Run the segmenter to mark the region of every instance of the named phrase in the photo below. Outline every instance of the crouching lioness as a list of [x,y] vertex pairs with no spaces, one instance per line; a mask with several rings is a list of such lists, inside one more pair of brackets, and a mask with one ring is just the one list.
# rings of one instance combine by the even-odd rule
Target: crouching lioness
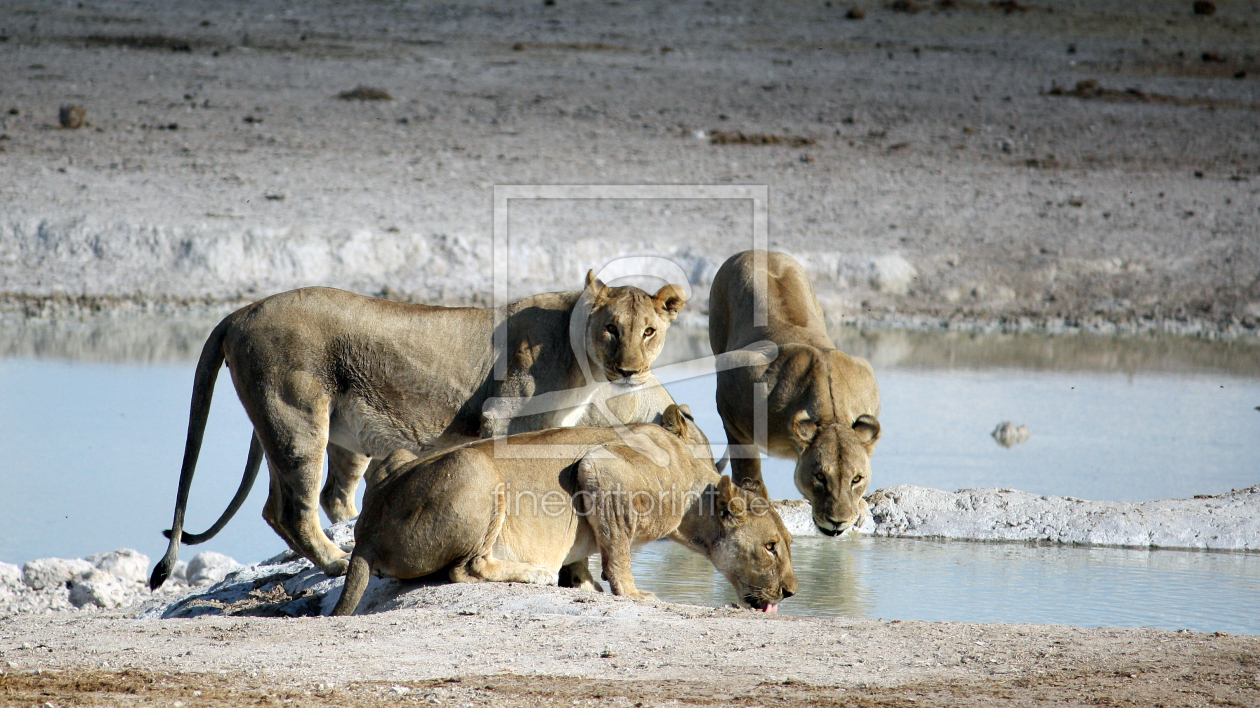
[[[573,573],[578,587],[597,588],[584,560],[595,551],[601,554],[603,572],[614,594],[649,600],[653,595],[637,589],[630,571],[633,547],[666,536],[708,557],[734,586],[742,604],[770,613],[797,589],[790,553],[790,534],[763,498],[734,486],[728,477],[717,475],[708,444],[682,407],[670,405],[660,425],[645,424],[623,429],[593,428],[554,429],[473,443],[422,460],[403,450],[395,451],[374,471],[355,530],[356,541],[344,589],[333,615],[351,615],[363,596],[370,574],[411,579],[445,570],[454,582],[494,581],[557,584],[561,568]],[[547,450],[556,454],[547,458],[535,453]]]

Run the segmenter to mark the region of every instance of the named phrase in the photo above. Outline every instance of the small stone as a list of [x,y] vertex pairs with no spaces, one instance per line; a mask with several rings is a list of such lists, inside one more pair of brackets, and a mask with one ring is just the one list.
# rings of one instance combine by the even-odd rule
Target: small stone
[[86,108],[80,105],[70,104],[65,104],[60,107],[59,112],[59,120],[61,127],[69,129],[79,129],[86,123]]
[[339,99],[346,100],[374,101],[377,100],[393,100],[393,97],[385,90],[364,85],[360,85],[351,90],[343,91],[337,95]]
[[1030,429],[1024,425],[1015,426],[1011,421],[1003,421],[997,425],[991,434],[998,443],[1004,447],[1009,448],[1017,444],[1023,443],[1029,439],[1031,434]]
[[395,685],[390,688],[391,693],[397,696],[403,696],[408,695],[412,690],[408,687],[399,685]]
[[1211,16],[1216,12],[1216,5],[1208,0],[1196,0],[1193,4],[1193,12],[1197,15]]
[[0,562],[0,586],[16,589],[23,585],[23,574],[21,568],[16,565],[7,563]]
[[850,20],[861,20],[865,18],[866,14],[865,9],[855,6],[850,8],[846,14],[846,18]]
[[234,559],[223,554],[211,551],[204,551],[193,557],[189,562],[185,572],[189,584],[196,585],[214,584],[221,581],[230,573],[244,567]]

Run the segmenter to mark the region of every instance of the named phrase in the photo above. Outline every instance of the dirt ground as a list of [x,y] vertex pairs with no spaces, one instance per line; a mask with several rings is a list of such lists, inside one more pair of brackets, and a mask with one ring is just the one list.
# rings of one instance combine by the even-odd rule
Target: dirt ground
[[[13,2],[0,20],[0,210],[0,289],[8,308],[40,315],[78,298],[92,307],[126,307],[130,301],[245,299],[313,282],[431,302],[483,302],[490,291],[491,192],[494,184],[762,184],[770,186],[770,242],[806,263],[830,320],[851,322],[1120,331],[1164,330],[1195,334],[1256,334],[1260,315],[1260,5],[1221,0],[1212,15],[1194,14],[1192,2],[1077,1],[861,3],[865,19],[848,19],[850,2],[663,2],[387,3]],[[748,245],[746,213],[736,211],[570,204],[541,214],[519,204],[520,239],[541,232],[534,249],[512,254],[532,288],[575,288],[587,269],[623,252],[659,252],[685,265],[698,288],[688,316],[703,317],[708,279],[731,251]],[[85,106],[85,127],[60,128],[59,105]]]
[[[485,301],[493,184],[682,183],[771,185],[771,243],[806,262],[830,319],[839,322],[1170,331],[1206,335],[1255,335],[1260,316],[1260,5],[1217,0],[1214,15],[1196,15],[1190,1],[908,2],[525,2],[521,3],[41,2],[10,0],[0,15],[0,298],[22,314],[238,300],[313,282],[433,302]],[[130,705],[627,704],[927,706],[998,705],[1260,706],[1260,639],[1152,630],[755,617],[735,610],[633,605],[611,597],[578,602],[593,615],[513,608],[513,599],[555,589],[479,588],[493,612],[455,611],[439,590],[432,606],[344,619],[209,618],[142,622],[111,613],[13,617],[0,626],[0,703],[7,705]],[[596,254],[613,253],[617,239],[636,239],[693,265],[698,286],[730,252],[733,215],[699,213],[693,235],[619,233],[620,211],[580,216],[609,230],[604,241],[539,247],[539,282],[575,285]],[[58,108],[68,103],[87,107],[85,126],[61,127]],[[892,255],[904,259],[914,276],[902,282],[882,267]],[[647,223],[689,223],[690,217],[656,209]],[[392,250],[380,245],[394,236],[420,245]],[[692,313],[704,316],[702,287]]]
[[134,620],[114,614],[12,617],[1,630],[0,704],[9,705],[239,705],[243,704],[364,705],[435,703],[450,705],[618,704],[932,706],[995,705],[1134,705],[1143,706],[1260,705],[1260,638],[1140,629],[1087,629],[1030,625],[982,625],[853,619],[826,620],[760,616],[745,610],[644,603],[568,590],[500,584],[422,587],[418,606],[352,618],[272,618],[212,616],[189,620]]

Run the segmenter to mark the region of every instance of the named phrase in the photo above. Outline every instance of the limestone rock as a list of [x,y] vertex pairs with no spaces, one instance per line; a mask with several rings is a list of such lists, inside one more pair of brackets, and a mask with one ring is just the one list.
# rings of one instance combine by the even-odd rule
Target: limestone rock
[[90,562],[80,559],[43,558],[27,562],[23,567],[23,581],[29,587],[35,590],[42,590],[67,583],[77,574],[95,568]]
[[244,567],[234,559],[223,554],[211,551],[203,551],[192,558],[188,563],[185,573],[189,583],[193,585],[203,585],[221,582],[229,573]]
[[94,567],[75,576],[70,582],[69,600],[71,604],[78,608],[83,608],[90,605],[108,609],[115,608],[128,603],[131,594],[117,575]]
[[141,583],[146,582],[148,575],[149,558],[135,550],[123,548],[112,552],[96,554],[89,556],[85,559],[99,569],[113,574],[123,579]]

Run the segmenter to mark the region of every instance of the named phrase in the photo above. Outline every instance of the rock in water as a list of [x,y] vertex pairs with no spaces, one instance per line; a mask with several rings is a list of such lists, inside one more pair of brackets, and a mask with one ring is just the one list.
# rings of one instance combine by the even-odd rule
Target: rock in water
[[148,577],[149,558],[135,550],[123,548],[112,552],[91,555],[85,559],[97,568],[127,580],[138,582],[146,582]]
[[80,559],[43,558],[28,562],[23,567],[23,580],[26,585],[35,590],[42,590],[59,585],[63,586],[78,574],[86,571],[93,570],[94,566],[88,561]]
[[185,572],[190,585],[201,585],[217,583],[221,581],[230,573],[244,567],[234,559],[223,554],[211,551],[203,551],[192,558],[189,562]]
[[1029,439],[1031,434],[1030,429],[1024,425],[1015,426],[1011,421],[1003,421],[997,425],[991,434],[998,443],[1004,447],[1009,448],[1017,444],[1023,443]]

